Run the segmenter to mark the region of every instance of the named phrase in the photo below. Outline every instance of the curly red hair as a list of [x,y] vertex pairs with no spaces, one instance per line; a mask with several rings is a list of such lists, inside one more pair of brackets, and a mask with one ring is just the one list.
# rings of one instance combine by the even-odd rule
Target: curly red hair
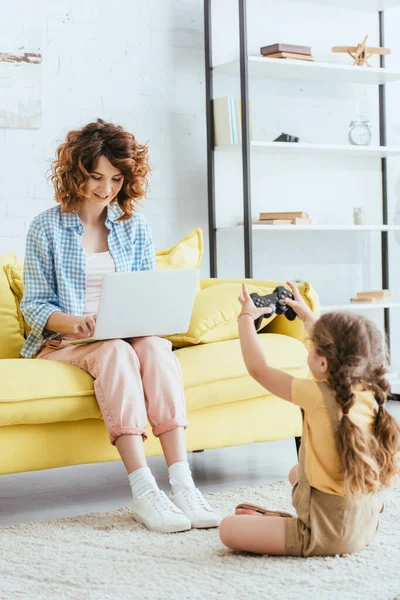
[[55,190],[55,198],[65,213],[77,213],[84,196],[84,188],[95,165],[100,156],[106,157],[114,167],[120,170],[124,177],[124,183],[116,198],[112,203],[118,205],[123,213],[118,220],[122,221],[131,217],[135,209],[135,205],[145,196],[148,188],[147,176],[150,170],[148,163],[148,144],[140,145],[133,135],[119,126],[98,119],[79,130],[70,131],[66,137],[66,141],[58,147],[56,160],[52,164],[52,173],[51,177]]

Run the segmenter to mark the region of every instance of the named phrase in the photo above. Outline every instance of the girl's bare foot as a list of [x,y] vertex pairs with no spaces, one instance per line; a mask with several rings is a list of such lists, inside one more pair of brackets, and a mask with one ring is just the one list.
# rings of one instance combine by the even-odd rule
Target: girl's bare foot
[[254,510],[241,508],[237,508],[235,511],[235,514],[240,515],[255,515],[260,514],[260,513]]

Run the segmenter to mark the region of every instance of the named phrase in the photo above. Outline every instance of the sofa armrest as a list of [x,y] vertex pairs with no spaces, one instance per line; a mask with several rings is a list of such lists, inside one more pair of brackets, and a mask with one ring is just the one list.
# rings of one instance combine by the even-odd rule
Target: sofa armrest
[[[263,333],[276,333],[289,336],[299,340],[305,345],[307,336],[302,322],[297,318],[293,321],[289,321],[282,314],[273,319],[271,323],[266,325],[261,331]],[[245,283],[267,287],[273,289],[280,285],[286,286],[286,282],[282,281],[274,281],[254,279],[247,279],[209,278],[200,280],[200,287],[203,289],[223,283]],[[298,288],[300,293],[311,310],[318,316],[320,315],[320,304],[318,296],[316,292],[308,282],[298,283]]]

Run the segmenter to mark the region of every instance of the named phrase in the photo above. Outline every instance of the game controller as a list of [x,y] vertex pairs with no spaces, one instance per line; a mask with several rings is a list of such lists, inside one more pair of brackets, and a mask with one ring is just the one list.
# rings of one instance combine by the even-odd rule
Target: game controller
[[266,315],[262,315],[254,321],[257,331],[261,325],[263,319],[271,316],[275,313],[278,315],[284,315],[289,321],[293,321],[296,317],[296,312],[285,302],[285,298],[294,299],[293,294],[288,290],[282,286],[278,286],[270,295],[261,296],[256,293],[251,293],[250,296],[252,299],[255,306],[259,308],[270,308],[272,312]]

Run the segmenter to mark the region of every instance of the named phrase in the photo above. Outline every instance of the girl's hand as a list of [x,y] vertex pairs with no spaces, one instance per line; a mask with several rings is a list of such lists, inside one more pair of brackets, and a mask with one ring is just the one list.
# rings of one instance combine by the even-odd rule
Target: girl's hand
[[250,316],[255,320],[261,316],[271,314],[272,312],[271,308],[267,307],[261,308],[255,306],[252,299],[248,293],[246,285],[242,283],[242,292],[238,299],[242,306],[242,310],[239,316],[246,314]]
[[73,328],[73,334],[77,336],[78,339],[82,339],[92,337],[94,333],[96,322],[97,315],[95,313],[94,315],[80,316],[76,318],[76,322]]
[[294,298],[294,300],[287,298],[285,301],[294,311],[299,318],[303,321],[308,321],[311,317],[314,321],[314,314],[305,302],[298,289],[296,285],[292,282],[287,282],[287,285],[291,288]]

